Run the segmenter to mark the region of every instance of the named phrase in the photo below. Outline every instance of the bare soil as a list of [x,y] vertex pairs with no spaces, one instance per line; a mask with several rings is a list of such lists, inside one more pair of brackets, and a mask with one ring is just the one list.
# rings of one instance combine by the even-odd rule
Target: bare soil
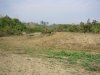
[[68,65],[68,63],[64,63],[56,60],[55,59],[45,58],[31,57],[27,55],[23,54],[24,55],[20,54],[22,55],[17,54],[13,54],[4,52],[5,53],[1,52],[3,53],[0,53],[0,75],[100,75],[100,73],[94,72],[90,72],[85,70],[81,67]]
[[25,51],[22,49],[27,48],[32,48],[36,46],[41,48],[42,47],[54,48],[58,48],[62,49],[63,48],[67,50],[68,49],[78,49],[80,50],[85,49],[94,52],[100,52],[100,34],[91,34],[85,33],[87,34],[81,33],[64,33],[60,32],[62,33],[55,33],[54,35],[48,36],[40,36],[42,35],[36,36],[26,36],[28,35],[22,36],[16,36],[4,37],[0,37],[0,75],[100,75],[100,73],[96,72],[88,71],[81,67],[77,65],[71,65],[66,62],[62,62],[58,60],[56,60],[52,58],[34,57],[30,57],[29,55],[25,54],[16,54],[12,51],[18,50],[21,51]]

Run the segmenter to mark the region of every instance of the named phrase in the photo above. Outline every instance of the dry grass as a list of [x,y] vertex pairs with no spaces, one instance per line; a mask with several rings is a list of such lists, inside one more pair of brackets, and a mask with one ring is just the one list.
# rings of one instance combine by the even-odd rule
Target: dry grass
[[[100,75],[100,73],[95,71],[89,71],[84,68],[85,67],[89,67],[89,69],[97,70],[100,71],[100,69],[98,66],[100,61],[99,59],[100,55],[95,57],[94,57],[95,55],[100,53],[100,34],[91,34],[85,33],[87,34],[82,33],[78,33],[62,32],[58,32],[54,34],[49,36],[50,35],[44,35],[39,33],[39,35],[35,34],[31,36],[29,35],[18,36],[0,37],[0,75],[67,75],[65,74],[72,75]],[[90,54],[90,55],[84,55],[78,51],[76,51],[74,52],[73,50],[88,50]],[[84,63],[82,64],[84,67],[81,66],[80,67],[79,61],[81,56],[83,56],[82,60],[84,60]],[[70,64],[67,62],[74,62],[78,63],[74,65],[72,64]],[[72,53],[66,53],[67,49],[71,50]],[[93,53],[93,59],[91,57],[92,53],[91,55],[90,51]],[[47,57],[52,57],[52,53],[53,55],[53,59]],[[61,59],[54,59],[56,58],[63,58]],[[50,55],[48,54],[49,52],[50,50]],[[91,61],[93,60],[93,64]],[[65,59],[68,58],[68,60]],[[84,57],[85,59],[85,60],[83,59]],[[63,50],[64,52],[62,52]],[[97,63],[98,61],[98,65]],[[92,67],[91,65],[92,63]],[[99,68],[98,70],[97,68]],[[54,52],[51,52],[52,51]],[[31,56],[28,56],[29,55]]]
[[62,32],[64,33],[60,32],[62,33],[54,33],[56,34],[48,37],[45,37],[38,39],[34,41],[37,45],[45,47],[47,46],[48,47],[60,48],[75,49],[89,49],[87,50],[92,49],[98,49],[99,50],[100,49],[99,45],[100,41],[100,37],[99,39],[100,35],[89,34],[77,33],[66,33]]
[[42,34],[38,36],[18,36],[4,37],[0,38],[1,43],[5,43],[6,45],[6,43],[12,46],[16,46],[21,47],[19,46],[23,47],[21,46],[26,47],[32,47],[36,46],[43,47],[58,48],[68,49],[81,50],[96,51],[100,52],[100,34],[92,34],[84,33],[86,34],[82,33],[72,33],[68,32],[70,33],[66,32],[58,32],[53,35],[49,36],[43,36]]

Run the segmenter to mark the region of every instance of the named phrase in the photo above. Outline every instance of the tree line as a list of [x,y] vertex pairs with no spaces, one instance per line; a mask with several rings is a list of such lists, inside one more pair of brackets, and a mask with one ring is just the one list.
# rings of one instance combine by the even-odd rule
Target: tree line
[[4,36],[13,35],[18,35],[22,33],[20,32],[26,31],[26,26],[23,24],[25,23],[23,23],[18,19],[15,18],[13,19],[6,15],[7,16],[0,17],[0,36]]
[[19,19],[15,18],[10,18],[10,17],[6,15],[7,16],[4,16],[0,17],[0,36],[16,35],[20,35],[24,32],[27,33],[40,32],[44,33],[59,32],[75,32],[90,33],[100,33],[100,23],[98,21],[94,20],[93,20],[91,23],[89,18],[86,23],[82,22],[80,22],[80,24],[75,25],[77,24],[57,24],[47,25],[50,23],[43,21],[42,21],[39,23],[35,23],[31,22],[27,23],[21,22]]

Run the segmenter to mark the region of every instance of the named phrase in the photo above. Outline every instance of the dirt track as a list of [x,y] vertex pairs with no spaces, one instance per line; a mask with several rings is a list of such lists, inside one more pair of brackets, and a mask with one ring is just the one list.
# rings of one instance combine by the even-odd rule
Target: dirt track
[[56,60],[48,58],[42,59],[44,58],[37,58],[35,57],[33,58],[26,55],[11,54],[1,53],[0,54],[0,75],[99,75],[99,73],[95,73],[86,71],[83,69],[79,67],[68,66],[66,62],[65,66],[64,63],[60,62],[59,62]]

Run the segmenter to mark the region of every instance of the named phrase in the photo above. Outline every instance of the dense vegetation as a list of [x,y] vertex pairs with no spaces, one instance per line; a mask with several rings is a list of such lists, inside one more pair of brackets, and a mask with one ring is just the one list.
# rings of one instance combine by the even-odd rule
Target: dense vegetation
[[53,31],[64,32],[79,32],[88,33],[86,32],[99,33],[100,31],[100,23],[95,20],[94,19],[91,23],[90,20],[88,18],[87,23],[81,22],[79,22],[81,23],[76,25],[74,24],[60,24],[56,25],[58,24],[52,25],[52,29]]
[[0,17],[0,36],[12,35],[16,35],[20,34],[24,31],[26,30],[26,26],[20,21],[18,21],[20,20],[15,18],[13,19],[8,16],[3,16],[5,17]]
[[88,18],[87,23],[81,22],[80,23],[80,24],[75,25],[77,24],[56,24],[48,25],[48,23],[43,21],[39,24],[37,23],[28,23],[26,24],[29,29],[30,32],[40,32],[45,33],[58,32],[76,32],[89,33],[100,33],[100,23],[95,20],[94,19],[91,23],[90,21]]
[[28,22],[30,23],[24,23],[20,21],[20,20],[15,18],[13,19],[8,16],[2,16],[4,17],[0,17],[0,36],[13,35],[18,35],[23,33],[23,32],[27,33],[40,32],[44,33],[59,32],[83,32],[84,33],[89,32],[96,33],[100,33],[100,23],[95,20],[94,19],[91,23],[89,19],[88,18],[87,23],[81,22],[81,23],[76,25],[74,24],[56,24],[48,25],[48,22],[41,21],[41,23],[40,24],[31,22],[32,23]]

